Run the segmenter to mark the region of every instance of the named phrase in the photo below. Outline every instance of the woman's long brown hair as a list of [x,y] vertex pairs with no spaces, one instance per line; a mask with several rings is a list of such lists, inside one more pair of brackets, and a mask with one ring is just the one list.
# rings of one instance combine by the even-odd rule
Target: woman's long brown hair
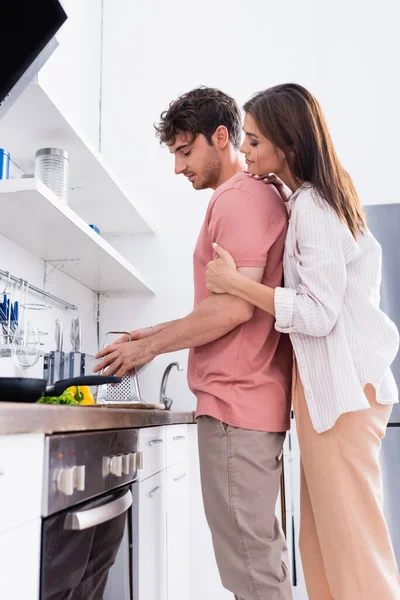
[[244,110],[253,117],[261,133],[285,154],[292,176],[299,184],[306,181],[311,183],[316,189],[321,197],[333,208],[339,217],[349,228],[354,238],[365,230],[366,224],[364,212],[352,180],[341,164],[335,151],[321,107],[311,93],[298,84],[282,84],[258,93],[244,105]]

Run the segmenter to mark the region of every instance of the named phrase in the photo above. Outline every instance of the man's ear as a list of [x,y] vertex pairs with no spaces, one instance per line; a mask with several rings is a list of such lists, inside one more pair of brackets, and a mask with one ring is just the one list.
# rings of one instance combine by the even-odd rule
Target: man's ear
[[221,150],[225,148],[229,142],[229,134],[227,129],[225,126],[221,125],[215,131],[212,137],[213,144],[219,149],[221,149]]

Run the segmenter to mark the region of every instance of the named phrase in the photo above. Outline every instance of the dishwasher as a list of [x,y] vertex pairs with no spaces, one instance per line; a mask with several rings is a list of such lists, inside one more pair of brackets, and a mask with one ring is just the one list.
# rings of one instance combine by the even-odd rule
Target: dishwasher
[[45,463],[45,481],[42,532],[40,600],[104,600],[111,599],[130,600],[132,592],[131,543],[132,529],[131,524],[132,488],[137,476],[138,459],[137,446],[137,431],[130,429],[123,429],[47,436],[46,440]]

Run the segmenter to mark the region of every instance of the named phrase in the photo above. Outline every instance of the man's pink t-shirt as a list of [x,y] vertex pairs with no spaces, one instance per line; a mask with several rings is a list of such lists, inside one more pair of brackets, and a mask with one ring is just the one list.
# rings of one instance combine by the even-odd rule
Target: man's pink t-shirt
[[[188,371],[189,385],[198,400],[196,416],[207,415],[238,428],[277,432],[284,431],[290,428],[290,400],[292,353],[289,337],[276,331],[274,327],[274,317],[256,307],[252,318],[217,340],[190,350]],[[195,304],[199,303],[212,294],[206,288],[205,270],[207,263],[216,258],[211,243],[216,242],[231,253],[238,267],[265,267],[262,284],[275,288],[282,284],[282,260],[288,220],[286,209],[278,193],[274,187],[252,179],[240,172],[218,188],[212,196],[194,253]]]

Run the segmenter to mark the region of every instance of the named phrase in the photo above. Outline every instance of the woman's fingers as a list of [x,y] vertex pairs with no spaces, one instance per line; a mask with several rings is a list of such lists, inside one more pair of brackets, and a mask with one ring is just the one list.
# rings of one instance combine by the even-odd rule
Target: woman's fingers
[[213,246],[214,250],[219,257],[222,258],[227,258],[227,256],[230,256],[228,252],[216,243],[214,241]]

